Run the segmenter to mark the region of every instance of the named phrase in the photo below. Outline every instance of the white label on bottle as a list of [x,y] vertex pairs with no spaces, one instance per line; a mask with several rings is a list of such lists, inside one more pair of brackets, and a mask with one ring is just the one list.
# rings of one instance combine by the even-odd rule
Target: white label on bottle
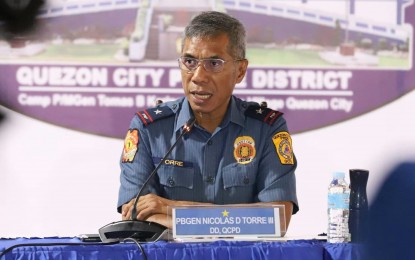
[[333,209],[335,208],[340,209],[348,209],[349,207],[349,194],[347,193],[334,193],[328,195],[328,208]]

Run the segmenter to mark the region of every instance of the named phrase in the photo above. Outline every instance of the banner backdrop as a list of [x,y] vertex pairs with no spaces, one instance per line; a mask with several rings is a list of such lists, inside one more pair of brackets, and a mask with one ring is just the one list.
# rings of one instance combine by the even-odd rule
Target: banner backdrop
[[268,107],[284,112],[292,133],[298,133],[340,122],[368,112],[394,100],[415,88],[415,73],[413,67],[413,26],[415,22],[415,8],[412,0],[370,1],[348,0],[326,1],[322,0],[262,1],[237,0],[193,1],[86,0],[80,1],[49,0],[39,13],[34,30],[24,34],[7,33],[3,25],[0,43],[0,104],[34,118],[68,128],[103,136],[123,138],[134,113],[155,105],[156,100],[169,101],[183,95],[177,59],[180,55],[182,32],[189,20],[200,11],[215,10],[226,12],[242,21],[248,31],[247,57],[249,61],[249,69],[243,82],[236,87],[234,94],[249,101],[267,102]]

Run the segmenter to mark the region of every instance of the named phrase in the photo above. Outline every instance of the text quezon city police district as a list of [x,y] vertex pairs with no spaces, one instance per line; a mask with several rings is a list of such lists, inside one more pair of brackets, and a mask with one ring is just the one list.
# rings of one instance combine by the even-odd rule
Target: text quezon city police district
[[[154,105],[154,99],[160,98],[166,101],[176,99],[175,95],[182,95],[180,70],[175,68],[125,68],[58,66],[20,66],[16,72],[16,80],[19,88],[18,101],[21,106],[40,106],[45,108],[51,106],[79,106],[92,107],[96,106],[109,107],[145,107]],[[305,70],[295,69],[289,70],[257,69],[249,69],[245,78],[235,89],[235,93],[243,95],[245,100],[252,101],[267,101],[268,105],[274,109],[303,110],[334,110],[350,112],[353,106],[353,93],[350,89],[350,82],[353,75],[351,71],[343,70]]]

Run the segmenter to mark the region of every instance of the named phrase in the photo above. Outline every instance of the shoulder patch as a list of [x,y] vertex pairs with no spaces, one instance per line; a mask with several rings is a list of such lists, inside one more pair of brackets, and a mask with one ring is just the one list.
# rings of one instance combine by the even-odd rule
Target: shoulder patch
[[136,113],[143,123],[146,126],[160,119],[168,117],[174,114],[173,110],[167,106],[159,106],[154,108],[153,108],[142,111]]
[[122,162],[125,163],[132,163],[138,150],[139,138],[138,129],[130,129],[127,133],[127,134],[124,141],[124,146],[122,156]]
[[260,120],[269,125],[272,125],[278,117],[280,117],[284,113],[274,110],[268,108],[255,105],[251,105],[246,109],[245,114],[247,116]]
[[294,164],[294,158],[292,145],[292,141],[291,137],[289,133],[285,131],[277,133],[272,137],[272,138],[275,148],[280,160],[281,164],[285,164],[292,165]]

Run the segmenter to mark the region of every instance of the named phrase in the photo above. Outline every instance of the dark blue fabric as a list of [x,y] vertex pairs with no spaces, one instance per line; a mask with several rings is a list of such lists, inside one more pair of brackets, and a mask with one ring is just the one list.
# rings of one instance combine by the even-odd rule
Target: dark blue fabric
[[[220,241],[200,243],[177,243],[161,241],[154,243],[142,244],[148,259],[153,259],[157,260],[166,259],[182,260],[189,259],[207,260],[216,259],[230,259],[235,260],[256,259],[278,259],[301,260],[305,259],[309,260],[338,259],[358,259],[358,248],[351,244],[330,244],[316,240],[295,240],[284,242],[256,242],[234,241]],[[142,254],[136,244],[132,243],[124,243],[112,245],[94,245],[87,243],[83,243],[83,245],[75,245],[71,246],[63,245],[47,246],[49,245],[19,247],[8,253],[0,260],[19,259],[84,259],[143,259]],[[0,251],[2,252],[8,247],[19,244],[36,243],[82,243],[78,238],[54,238],[36,239],[32,238],[30,239],[0,239]]]
[[368,228],[366,231],[366,240],[364,244],[365,254],[364,259],[383,260],[395,259],[404,260],[415,260],[415,162],[406,162],[399,165],[390,172],[378,191],[369,210]]
[[324,260],[346,259],[351,259],[355,260],[364,259],[362,255],[362,246],[358,244],[339,243],[335,243],[331,244],[326,242],[325,247],[325,251]]

